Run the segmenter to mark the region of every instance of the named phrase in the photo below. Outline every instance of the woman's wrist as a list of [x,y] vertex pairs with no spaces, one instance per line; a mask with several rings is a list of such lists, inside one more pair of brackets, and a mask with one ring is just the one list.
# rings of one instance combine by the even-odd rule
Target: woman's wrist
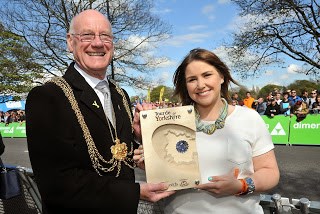
[[236,194],[237,196],[241,195],[245,195],[253,193],[255,190],[255,185],[252,178],[248,177],[247,177],[243,179],[239,179],[240,183],[241,181],[242,186],[241,191]]

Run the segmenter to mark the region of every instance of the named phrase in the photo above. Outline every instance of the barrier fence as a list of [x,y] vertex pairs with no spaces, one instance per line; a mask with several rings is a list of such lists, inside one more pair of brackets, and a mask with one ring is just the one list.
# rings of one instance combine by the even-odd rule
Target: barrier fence
[[[320,114],[309,114],[305,119],[300,122],[296,122],[296,116],[291,117],[282,115],[278,115],[273,118],[270,118],[266,116],[261,116],[266,124],[269,131],[272,137],[274,144],[280,144],[303,145],[320,145]],[[0,122],[0,131],[2,136],[12,138],[26,137],[25,123],[19,124],[21,123],[16,122],[6,125]]]
[[[15,168],[18,169],[19,178],[22,191],[21,195],[15,197],[7,200],[0,200],[0,214],[43,214],[42,208],[41,197],[37,185],[34,181],[32,169],[27,168],[18,166]],[[282,197],[281,195],[277,194],[270,195],[260,194],[260,205],[262,206],[264,214],[291,214],[295,213],[304,214],[315,214],[320,213],[320,201],[310,201],[306,198],[302,198],[298,199]],[[162,214],[164,213],[160,202],[154,203],[149,202],[141,200],[140,199],[138,207],[137,214]],[[63,213],[63,210],[60,211]]]
[[296,116],[291,117],[282,115],[278,115],[273,118],[270,118],[266,116],[262,116],[262,117],[266,124],[271,135],[274,144],[279,144],[302,145],[320,145],[320,114],[309,114],[305,119],[300,122],[296,122]]

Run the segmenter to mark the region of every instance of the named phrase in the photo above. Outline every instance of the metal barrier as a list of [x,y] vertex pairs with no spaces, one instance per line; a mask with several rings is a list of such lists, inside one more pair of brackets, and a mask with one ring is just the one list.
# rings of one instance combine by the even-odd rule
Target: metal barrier
[[40,196],[38,189],[35,183],[32,178],[33,174],[32,170],[23,167],[19,167],[19,166],[15,168],[18,169],[22,194],[13,198],[6,200],[0,200],[0,214],[41,214],[42,207],[41,203]]
[[306,198],[296,199],[291,199],[283,197],[282,198],[280,194],[267,195],[261,194],[260,197],[260,204],[263,208],[265,214],[283,214],[288,213],[295,214],[313,214],[320,213],[320,201],[308,201],[310,200]]
[[[18,166],[17,168],[19,173],[21,188],[22,186],[22,195],[6,200],[0,200],[0,214],[41,214],[42,210],[41,197],[36,184],[33,179],[33,173],[32,169],[27,168]],[[271,195],[260,194],[260,204],[263,208],[264,214],[284,214],[288,213],[293,214],[315,214],[320,213],[320,201],[310,201],[306,198],[296,199],[291,199],[283,197],[279,194],[275,194]],[[140,201],[138,207],[137,214],[162,214],[163,212],[161,205],[158,203],[153,203],[141,200]]]

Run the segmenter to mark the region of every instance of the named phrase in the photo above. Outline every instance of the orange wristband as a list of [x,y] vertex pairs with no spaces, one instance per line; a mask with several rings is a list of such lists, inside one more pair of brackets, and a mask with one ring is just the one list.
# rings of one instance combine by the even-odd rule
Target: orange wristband
[[242,188],[240,192],[235,195],[240,195],[247,192],[248,188],[248,186],[245,180],[243,179],[237,179],[240,180],[242,184]]

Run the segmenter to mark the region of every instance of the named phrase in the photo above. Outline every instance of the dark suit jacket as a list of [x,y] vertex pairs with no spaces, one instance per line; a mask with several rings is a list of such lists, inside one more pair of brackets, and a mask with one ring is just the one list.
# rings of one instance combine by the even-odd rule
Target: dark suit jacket
[[[43,203],[47,213],[109,213],[114,210],[118,213],[136,213],[139,200],[140,189],[139,184],[135,182],[134,171],[123,163],[119,177],[115,177],[117,168],[113,171],[99,176],[94,169],[88,154],[88,149],[79,124],[69,102],[61,89],[53,83],[49,83],[33,88],[28,95],[26,103],[26,129],[29,153],[33,171],[40,191]],[[71,86],[86,123],[97,148],[106,161],[112,158],[110,148],[113,144],[106,117],[99,99],[95,92],[78,72],[74,69],[73,62],[63,77]],[[110,83],[111,95],[117,121],[117,132],[121,142],[126,142],[129,150],[133,139],[131,124],[123,103],[122,97],[116,90],[115,86]],[[101,108],[92,105],[95,100]]]
[[5,145],[4,145],[1,133],[0,134],[0,155],[2,155],[3,154],[5,149]]

